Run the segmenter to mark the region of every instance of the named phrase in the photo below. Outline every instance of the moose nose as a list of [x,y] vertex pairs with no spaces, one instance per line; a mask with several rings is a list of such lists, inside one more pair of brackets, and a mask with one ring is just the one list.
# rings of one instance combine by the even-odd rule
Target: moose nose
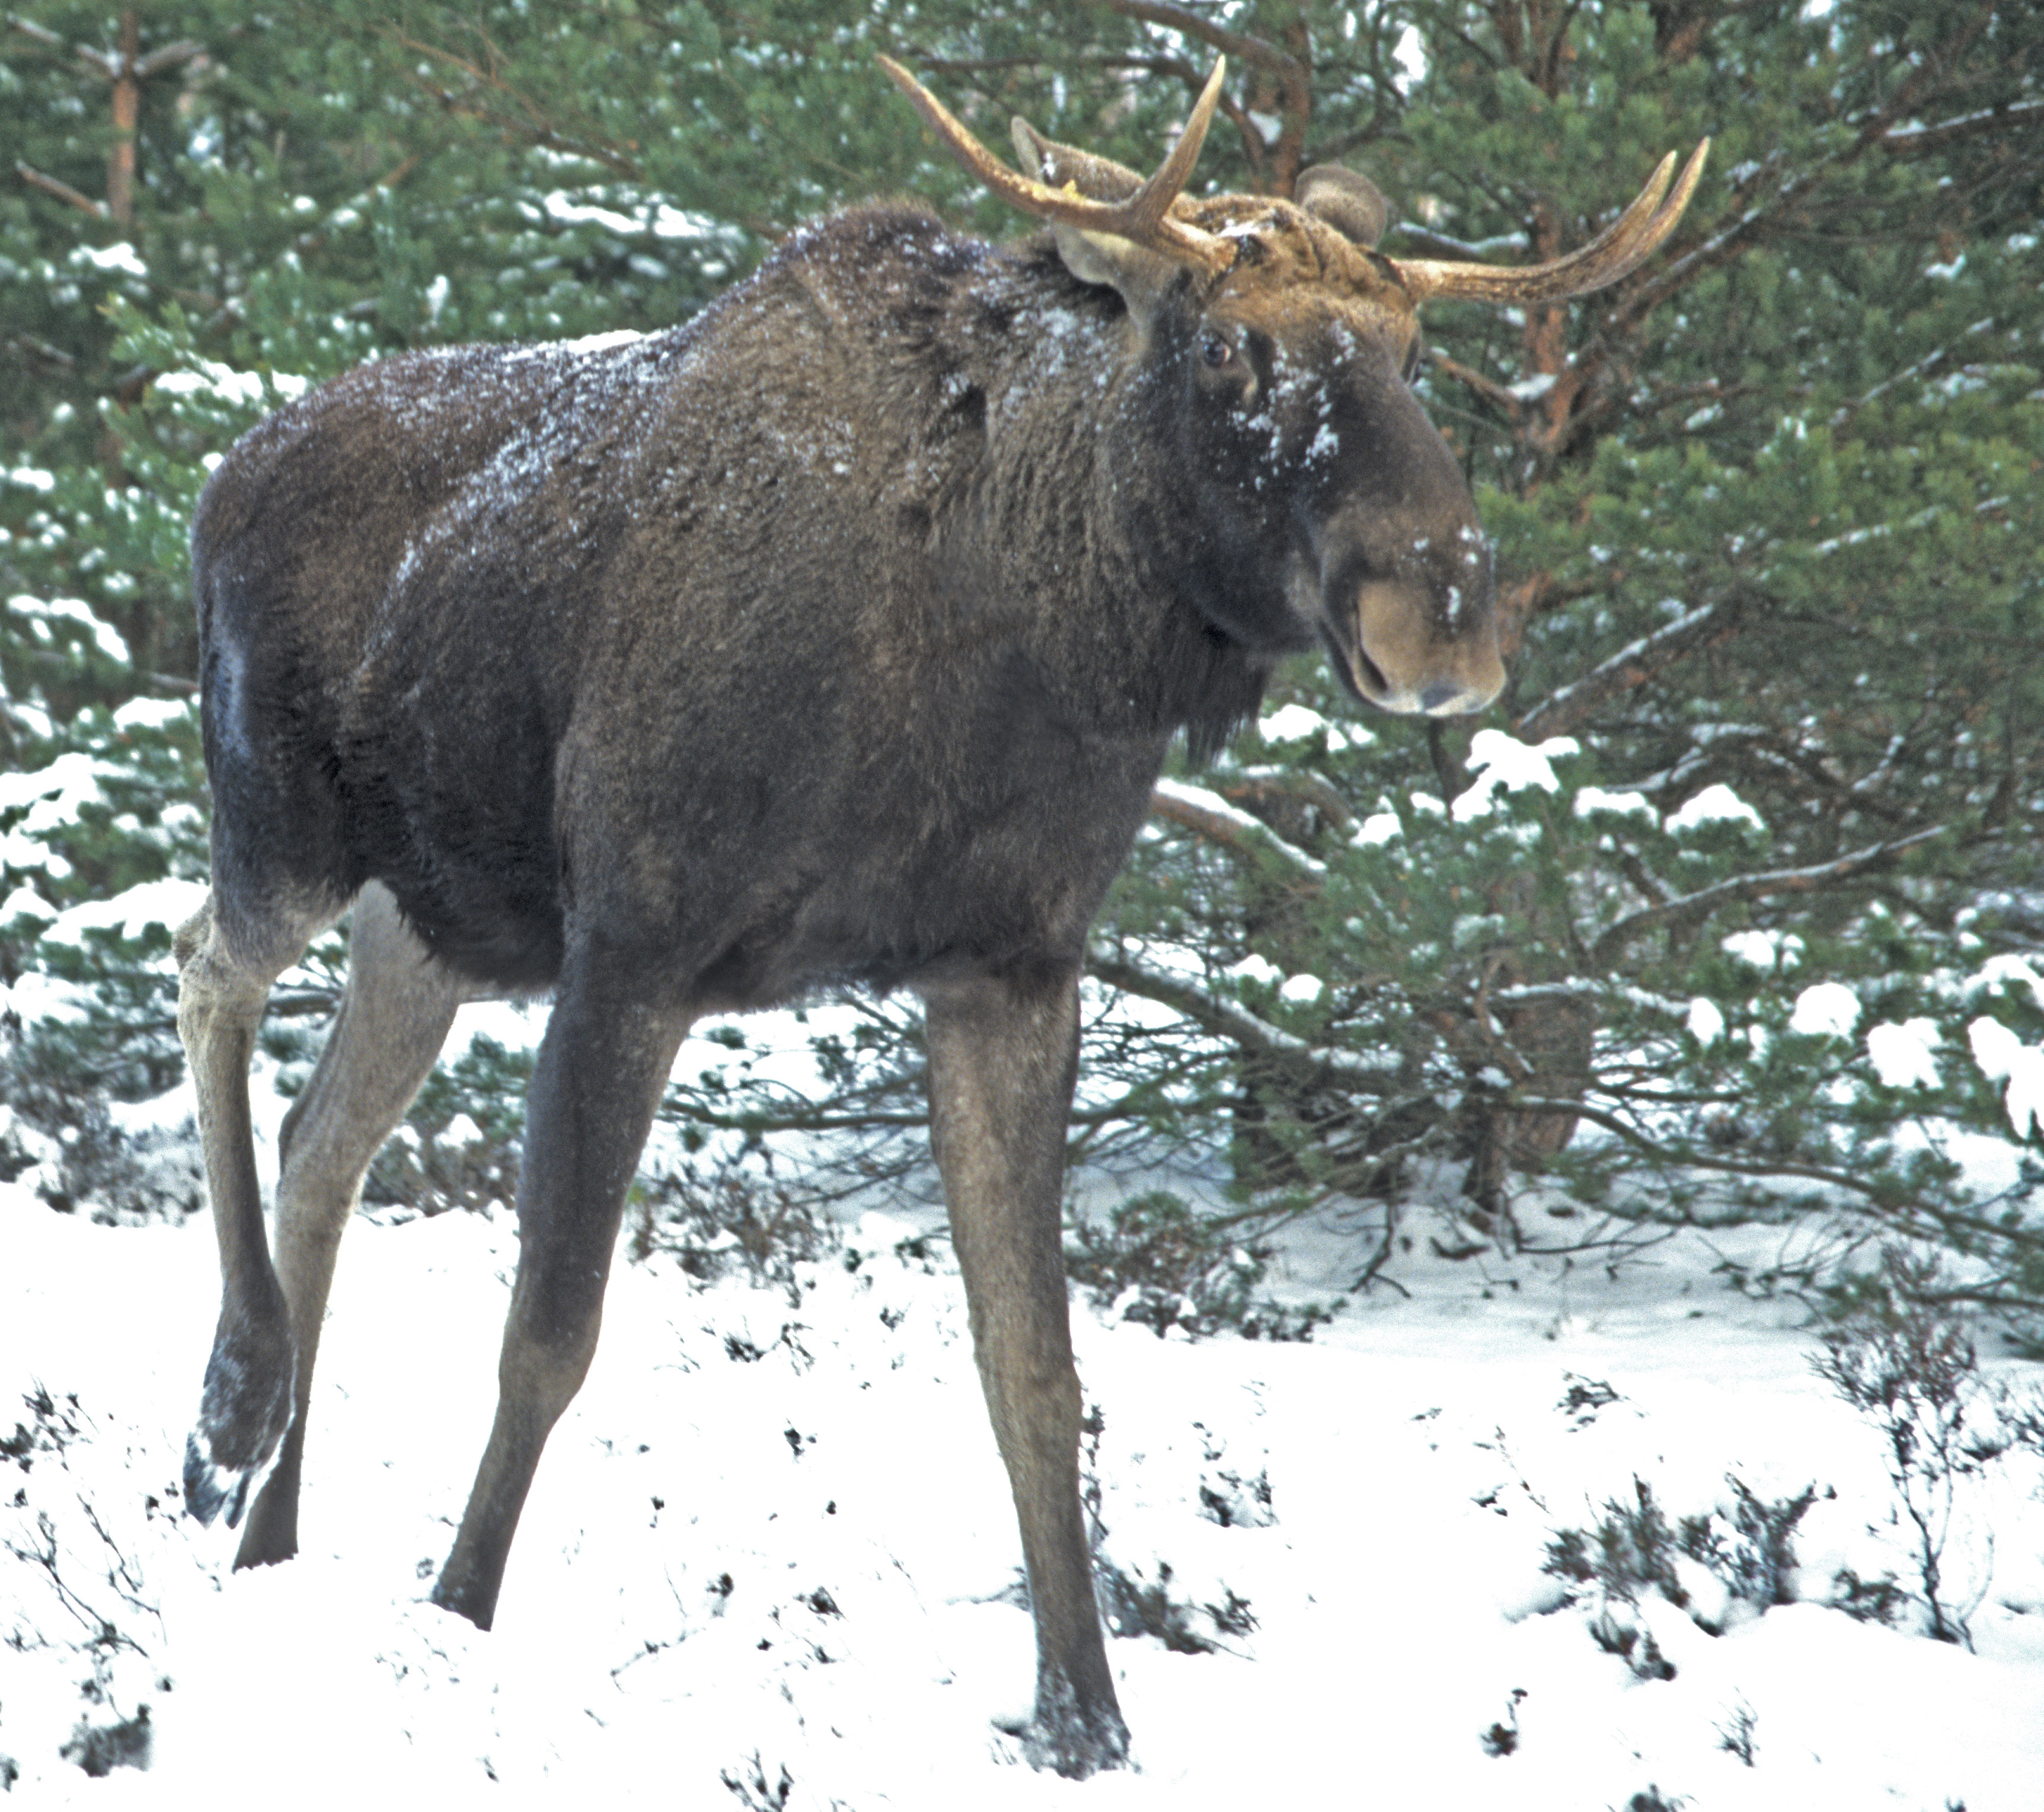
[[1444,716],[1468,714],[1483,709],[1501,692],[1506,676],[1490,612],[1484,609],[1468,625],[1445,629],[1438,621],[1427,591],[1398,579],[1364,582],[1358,594],[1356,683],[1365,696],[1384,709],[1404,714]]

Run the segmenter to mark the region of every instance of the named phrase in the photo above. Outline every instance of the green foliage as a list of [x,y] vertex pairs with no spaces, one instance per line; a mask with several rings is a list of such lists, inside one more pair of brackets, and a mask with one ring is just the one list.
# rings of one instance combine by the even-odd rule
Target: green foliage
[[[2044,592],[2032,552],[2044,536],[2043,18],[2014,7],[1958,17],[1933,0],[1803,10],[1716,4],[1553,10],[1443,0],[1371,10],[1265,0],[1153,24],[1106,0],[882,9],[799,4],[283,4],[256,16],[219,0],[138,10],[133,180],[122,187],[109,75],[124,16],[43,0],[0,36],[0,937],[10,1099],[33,1144],[173,1078],[167,932],[204,871],[185,530],[210,464],[263,412],[358,360],[432,344],[656,328],[685,318],[805,215],[868,193],[908,192],[991,233],[1018,228],[945,157],[873,68],[881,50],[909,62],[997,148],[1010,113],[1135,167],[1152,165],[1226,36],[1230,96],[1197,181],[1284,192],[1302,164],[1342,159],[1371,171],[1393,201],[1390,252],[1526,263],[1591,237],[1666,150],[1714,139],[1702,187],[1671,245],[1617,289],[1559,310],[1434,309],[1420,393],[1462,460],[1498,552],[1513,683],[1486,724],[1360,723],[1319,664],[1285,669],[1262,722],[1177,808],[1162,800],[1096,939],[1074,1156],[1099,1164],[1219,1164],[1246,1212],[1366,1202],[1377,1270],[1397,1250],[1402,1200],[1447,1168],[1473,1232],[1509,1245],[1528,1238],[1513,1205],[1539,1188],[1572,1246],[1633,1222],[1803,1210],[1843,1216],[1852,1240],[1913,1233],[1952,1250],[1983,1302],[2044,1310],[2038,1126],[2044,1115],[2044,911],[2034,859],[2044,818]],[[823,1008],[793,1032],[807,1079],[743,1029],[690,1047],[663,1111],[702,1164],[803,1148],[824,1193],[903,1182],[919,1165],[923,1052],[912,1007]],[[370,1189],[428,1206],[502,1199],[515,1171],[520,1061],[474,1050],[429,1086]],[[1137,1281],[1160,1329],[1182,1298],[1247,1302],[1227,1257],[1246,1234],[1151,1213],[1081,1235],[1080,1263]],[[331,948],[282,991],[298,1010],[332,997]]]

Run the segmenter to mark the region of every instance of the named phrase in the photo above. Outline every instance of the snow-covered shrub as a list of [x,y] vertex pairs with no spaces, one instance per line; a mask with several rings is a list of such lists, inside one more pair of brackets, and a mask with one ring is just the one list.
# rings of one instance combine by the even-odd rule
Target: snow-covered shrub
[[1197,1603],[1174,1592],[1174,1571],[1170,1562],[1158,1560],[1151,1568],[1124,1568],[1111,1560],[1096,1556],[1093,1575],[1103,1618],[1110,1633],[1119,1637],[1153,1637],[1170,1652],[1190,1654],[1214,1652],[1230,1637],[1247,1635],[1258,1625],[1249,1602],[1228,1588],[1221,1603]]
[[459,1056],[436,1068],[423,1085],[402,1123],[373,1162],[364,1185],[365,1202],[405,1207],[427,1216],[455,1209],[485,1210],[515,1201],[522,1148],[524,1096],[536,1058],[532,1050],[509,1048],[488,1035],[477,1034]]
[[1727,1475],[1735,1503],[1728,1520],[1716,1508],[1670,1522],[1646,1479],[1634,1475],[1632,1499],[1608,1498],[1593,1529],[1558,1529],[1549,1543],[1543,1571],[1563,1582],[1566,1603],[1592,1606],[1589,1631],[1600,1646],[1623,1657],[1639,1679],[1673,1678],[1673,1671],[1640,1613],[1648,1599],[1656,1598],[1681,1610],[1707,1634],[1722,1633],[1735,1607],[1745,1606],[1753,1615],[1796,1600],[1793,1538],[1796,1525],[1819,1495],[1814,1483],[1792,1498],[1768,1502],[1735,1475]]
[[[1965,1482],[1976,1479],[2013,1444],[2016,1433],[2001,1414],[2004,1399],[1981,1374],[1972,1333],[1955,1307],[1941,1260],[1891,1245],[1882,1252],[1881,1266],[1839,1293],[1846,1318],[1823,1336],[1824,1349],[1812,1368],[1877,1429],[1885,1467],[1911,1533],[1912,1559],[1928,1633],[1938,1640],[1971,1645],[1969,1619],[1988,1589],[1988,1560],[1969,1553],[1957,1578],[1948,1563],[1954,1538],[1964,1529]],[[1882,1582],[1871,1589],[1855,1578],[1843,1587],[1856,1614],[1888,1622],[1894,1605]]]
[[629,1251],[640,1262],[657,1252],[672,1256],[686,1274],[709,1283],[741,1268],[755,1286],[796,1289],[795,1268],[835,1250],[841,1236],[813,1194],[732,1160],[708,1163],[689,1157],[671,1168],[644,1175],[632,1185]]
[[1193,1338],[1228,1329],[1251,1339],[1309,1340],[1314,1326],[1331,1318],[1331,1312],[1315,1304],[1298,1310],[1255,1296],[1273,1254],[1268,1244],[1243,1237],[1224,1223],[1197,1213],[1182,1196],[1159,1189],[1125,1198],[1111,1209],[1106,1225],[1078,1218],[1066,1254],[1067,1275],[1085,1287],[1094,1305],[1121,1319],[1151,1326],[1160,1337],[1175,1327]]
[[[74,1467],[74,1452],[90,1450],[102,1433],[75,1393],[56,1393],[38,1383],[21,1399],[29,1414],[0,1445],[0,1476],[13,1476],[10,1502],[0,1512],[0,1548],[9,1564],[0,1574],[0,1646],[20,1658],[52,1651],[64,1657],[77,1693],[71,1706],[44,1693],[10,1693],[8,1709],[20,1733],[40,1725],[39,1740],[92,1777],[104,1776],[117,1767],[148,1768],[152,1753],[151,1699],[172,1687],[152,1656],[164,1637],[161,1610],[146,1577],[145,1545],[177,1512],[158,1495],[117,1505],[90,1483],[90,1466]],[[29,1686],[36,1676],[25,1674],[9,1683]]]

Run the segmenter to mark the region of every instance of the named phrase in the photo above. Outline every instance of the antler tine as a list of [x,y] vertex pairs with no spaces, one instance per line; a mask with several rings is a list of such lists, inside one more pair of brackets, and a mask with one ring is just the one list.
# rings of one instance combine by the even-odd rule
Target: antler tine
[[1220,56],[1172,151],[1143,188],[1124,205],[1133,220],[1152,225],[1163,221],[1170,206],[1191,176],[1221,94],[1227,67],[1226,57]]
[[993,193],[1033,217],[1124,239],[1158,251],[1181,261],[1215,268],[1231,263],[1232,253],[1224,240],[1171,217],[1170,206],[1189,179],[1219,99],[1226,67],[1225,58],[1219,59],[1178,141],[1155,174],[1126,201],[1110,203],[1090,200],[1019,175],[996,158],[908,70],[882,55],[877,60],[958,160]]
[[1471,263],[1395,259],[1389,260],[1416,302],[1433,296],[1476,299],[1500,304],[1563,300],[1595,291],[1619,281],[1643,262],[1673,232],[1699,183],[1711,141],[1706,137],[1696,148],[1669,189],[1675,153],[1665,156],[1638,197],[1602,234],[1567,256],[1532,267],[1501,267]]

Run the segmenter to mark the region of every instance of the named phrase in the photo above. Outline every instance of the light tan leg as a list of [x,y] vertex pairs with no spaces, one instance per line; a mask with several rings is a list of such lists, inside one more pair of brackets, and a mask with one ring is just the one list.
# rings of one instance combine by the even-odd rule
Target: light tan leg
[[1082,1398],[1070,1342],[1060,1221],[1066,1126],[1076,1071],[1078,1014],[1076,978],[1067,975],[1024,983],[993,979],[931,991],[927,999],[932,1138],[968,1301],[975,1357],[1018,1516],[1039,1654],[1036,1702],[1024,1749],[1032,1764],[1078,1778],[1126,1763],[1129,1746],[1103,1644],[1078,1481]]
[[222,1302],[196,1428],[188,1438],[185,1468],[186,1509],[206,1523],[225,1509],[230,1527],[238,1522],[253,1483],[274,1459],[290,1418],[294,1352],[284,1295],[270,1261],[256,1166],[248,1089],[248,1064],[271,983],[336,913],[275,911],[232,943],[223,929],[214,894],[175,935],[173,946],[180,967],[179,1026],[192,1075],[222,1275]]
[[238,1568],[271,1564],[295,1555],[300,1479],[313,1372],[340,1241],[359,1198],[363,1175],[433,1066],[459,1004],[471,995],[405,925],[390,891],[373,882],[357,897],[351,925],[348,979],[340,1006],[314,1071],[282,1123],[276,1210],[276,1268],[287,1309],[296,1365],[292,1418],[274,1470],[256,1499],[235,1563]]

